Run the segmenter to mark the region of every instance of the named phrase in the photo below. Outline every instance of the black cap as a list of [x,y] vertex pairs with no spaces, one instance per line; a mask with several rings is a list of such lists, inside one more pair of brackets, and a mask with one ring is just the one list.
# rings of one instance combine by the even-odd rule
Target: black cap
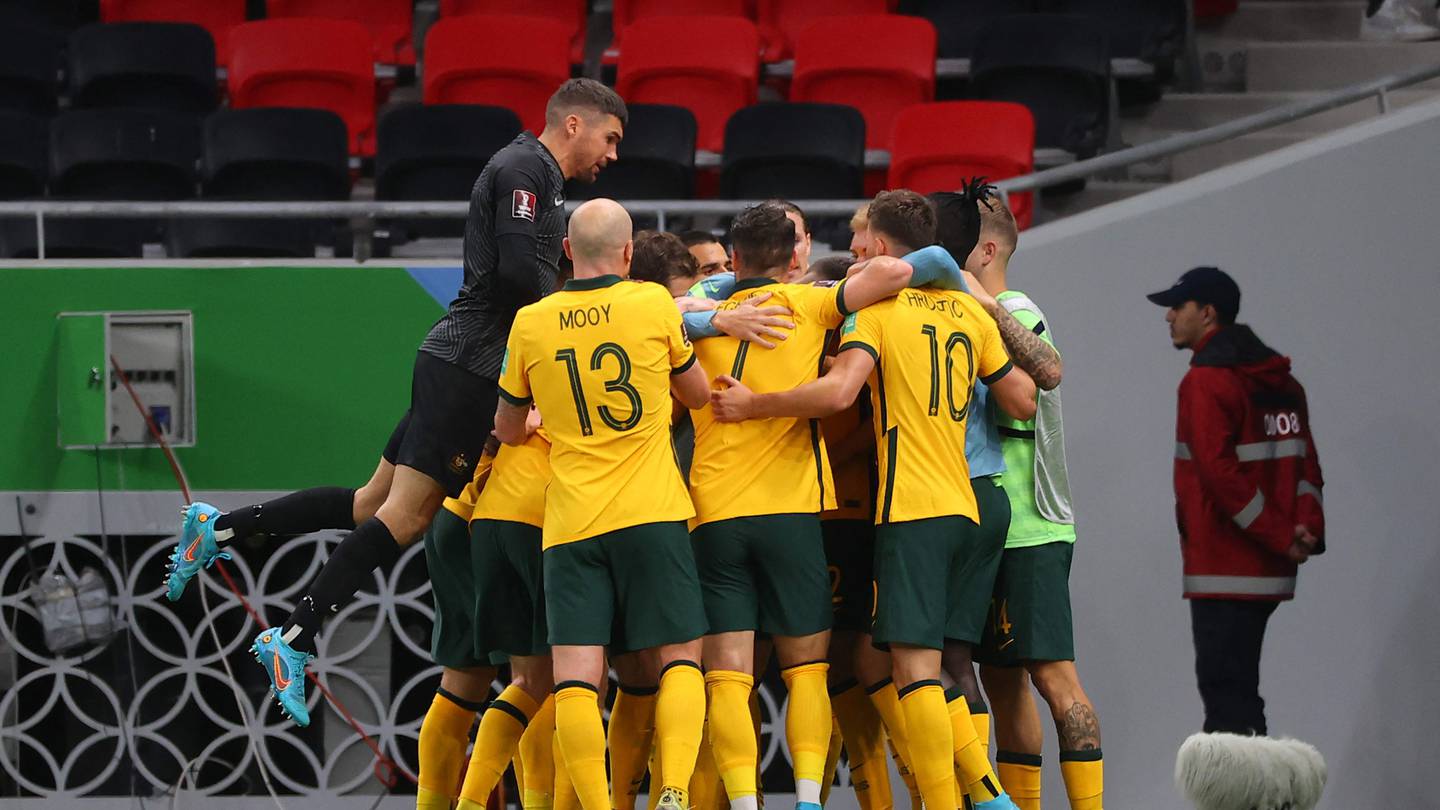
[[1168,289],[1147,295],[1148,300],[1161,306],[1174,307],[1190,301],[1214,306],[1224,323],[1233,322],[1238,314],[1241,295],[1239,287],[1229,275],[1216,267],[1203,266],[1194,268],[1184,273],[1176,283]]

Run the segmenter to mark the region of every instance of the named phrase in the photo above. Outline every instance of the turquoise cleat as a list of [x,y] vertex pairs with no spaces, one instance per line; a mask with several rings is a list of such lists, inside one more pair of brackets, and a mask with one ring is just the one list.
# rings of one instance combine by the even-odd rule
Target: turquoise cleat
[[188,583],[201,569],[210,567],[219,559],[231,560],[231,554],[221,551],[214,535],[214,521],[222,513],[216,508],[201,501],[187,505],[182,511],[182,531],[175,550],[170,557],[167,579],[167,598],[173,602],[180,599]]
[[974,804],[975,810],[1018,810],[1017,806],[1010,797],[1006,793],[1002,792],[999,796],[989,801]]
[[822,806],[818,803],[808,802],[797,802],[795,806],[797,810],[823,810]]
[[310,719],[305,697],[305,665],[315,657],[293,649],[282,639],[280,627],[273,627],[265,630],[257,637],[251,649],[256,659],[266,670],[272,685],[272,693],[276,698],[284,715],[301,727],[308,726]]

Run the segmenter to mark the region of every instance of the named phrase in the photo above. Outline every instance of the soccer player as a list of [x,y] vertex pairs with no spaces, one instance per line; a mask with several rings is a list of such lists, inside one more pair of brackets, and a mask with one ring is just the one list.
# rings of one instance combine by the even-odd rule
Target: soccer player
[[[476,654],[490,660],[509,660],[511,681],[482,717],[460,795],[459,810],[482,808],[514,755],[529,724],[537,718],[553,687],[552,666],[548,648],[542,582],[542,531],[546,491],[551,479],[550,460],[551,442],[533,414],[525,429],[530,433],[519,446],[502,446],[495,458],[487,485],[476,501],[468,531],[474,587],[472,644]],[[543,786],[538,774],[525,774],[521,784],[522,804],[527,808],[544,803],[536,797],[549,795],[554,786]]]
[[733,271],[731,259],[722,243],[711,232],[700,230],[684,231],[679,236],[697,261],[699,274],[702,279],[719,273]]
[[556,742],[584,810],[611,810],[605,760],[606,744],[598,699],[606,674],[604,650],[617,623],[629,648],[654,651],[661,670],[655,720],[663,780],[660,808],[683,810],[704,722],[704,680],[699,667],[700,639],[707,628],[685,522],[695,514],[674,460],[669,433],[671,392],[688,407],[699,408],[708,400],[708,381],[684,333],[679,312],[663,287],[625,280],[632,257],[631,218],[617,202],[598,198],[578,207],[571,219],[564,249],[575,265],[575,277],[561,291],[522,309],[515,318],[501,375],[494,431],[503,443],[521,443],[531,402],[542,412],[552,444],[552,482],[546,493],[543,560],[548,637],[554,661]]
[[852,255],[858,260],[863,260],[869,257],[869,233],[868,229],[869,211],[869,202],[858,207],[854,213],[849,223],[852,233],[852,238],[849,248]]
[[720,420],[823,417],[848,407],[869,378],[879,459],[875,572],[875,642],[889,646],[908,735],[910,763],[927,807],[958,807],[955,780],[957,766],[964,788],[979,808],[1013,808],[989,766],[966,709],[947,713],[939,678],[943,641],[972,623],[964,596],[976,558],[977,505],[964,458],[965,430],[975,379],[986,381],[1000,408],[1018,417],[1034,412],[1034,385],[1027,375],[1013,371],[995,326],[972,296],[957,292],[915,288],[848,317],[842,331],[840,352],[832,369],[819,380],[789,391],[757,393],[732,376],[720,378],[727,388],[712,393],[712,408]]
[[701,279],[698,261],[679,236],[671,233],[642,230],[634,235],[634,253],[631,270],[631,278],[638,281],[652,281],[666,287],[674,297],[685,296],[688,290]]
[[320,488],[297,492],[268,503],[225,513],[203,502],[188,505],[168,579],[169,599],[178,599],[190,577],[222,555],[225,542],[259,532],[292,534],[342,526],[354,529],[339,544],[283,625],[262,630],[252,647],[284,712],[302,726],[310,721],[304,690],[304,669],[316,649],[315,637],[326,617],[339,611],[376,569],[391,568],[404,547],[419,539],[447,496],[458,495],[471,478],[490,430],[505,338],[517,309],[549,292],[556,284],[564,225],[564,180],[592,181],[615,154],[628,115],[623,100],[600,82],[577,78],[563,83],[547,104],[545,130],[538,136],[525,132],[491,158],[474,187],[465,237],[464,281],[456,299],[423,341],[416,358],[409,409],[394,431],[371,480],[362,489]]
[[[997,771],[1022,810],[1040,808],[1042,729],[1028,683],[1032,681],[1049,707],[1058,732],[1061,769],[1071,807],[1075,810],[1097,810],[1102,806],[1103,770],[1100,730],[1094,707],[1083,689],[1075,666],[1069,576],[1076,534],[1065,460],[1059,391],[1039,392],[1036,416],[1030,420],[999,419],[1007,468],[1003,478],[1013,516],[995,585],[985,637],[977,654],[985,687],[996,712]],[[1014,217],[1002,199],[992,197],[979,202],[980,238],[966,261],[966,269],[980,282],[974,292],[988,310],[1000,306],[1029,334],[1053,349],[1051,323],[1025,293],[1008,289],[1008,263],[1019,241]],[[1057,355],[1053,374],[1060,375]],[[1012,350],[1012,357],[1026,352]]]
[[475,654],[474,581],[470,566],[470,535],[467,529],[476,501],[489,479],[496,448],[488,444],[476,467],[475,477],[457,498],[447,498],[423,538],[435,611],[431,649],[432,659],[442,666],[441,681],[421,726],[418,749],[419,759],[417,810],[448,810],[453,805],[475,716],[482,711],[497,669],[486,658]]
[[[754,685],[756,630],[771,634],[790,696],[786,733],[795,770],[798,807],[818,807],[832,724],[825,661],[831,620],[830,594],[818,513],[835,505],[830,470],[817,421],[783,418],[736,425],[719,424],[707,407],[693,414],[697,433],[690,485],[697,512],[692,533],[710,631],[704,649],[711,742],[731,804],[737,810],[756,810],[757,743],[748,705]],[[724,368],[762,390],[785,390],[816,378],[829,336],[848,313],[894,294],[911,280],[911,267],[897,260],[878,261],[856,271],[840,286],[823,288],[777,283],[794,272],[797,228],[781,205],[769,201],[746,209],[735,218],[730,234],[736,269],[734,290],[720,309],[737,307],[750,296],[765,292],[792,311],[796,329],[774,351],[752,352],[746,342],[720,337],[697,344],[696,351],[706,368]]]

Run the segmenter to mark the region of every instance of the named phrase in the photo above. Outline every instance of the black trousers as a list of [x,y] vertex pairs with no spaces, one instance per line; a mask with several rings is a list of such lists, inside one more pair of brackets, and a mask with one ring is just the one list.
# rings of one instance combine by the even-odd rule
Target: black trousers
[[1258,691],[1260,657],[1265,628],[1278,603],[1271,601],[1214,599],[1191,599],[1190,603],[1198,685],[1205,712],[1204,731],[1262,735],[1267,734],[1263,700]]

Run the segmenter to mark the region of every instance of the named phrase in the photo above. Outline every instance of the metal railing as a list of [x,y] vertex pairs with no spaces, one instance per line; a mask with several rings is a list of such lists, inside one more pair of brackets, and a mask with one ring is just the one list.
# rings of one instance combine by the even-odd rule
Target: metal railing
[[[356,229],[356,260],[369,259],[369,240],[379,219],[464,219],[469,209],[466,201],[239,202],[191,200],[167,202],[87,201],[38,200],[19,202],[0,202],[0,218],[33,218],[36,226],[38,258],[45,258],[45,222],[47,218],[268,218],[349,219]],[[1243,117],[1205,129],[1177,135],[1017,177],[997,181],[996,185],[1007,194],[1044,188],[1083,179],[1138,163],[1177,154],[1284,124],[1375,96],[1380,115],[1390,111],[1389,91],[1440,77],[1440,65],[1430,65],[1397,73]],[[624,205],[633,214],[655,216],[658,228],[664,230],[669,216],[732,215],[755,200],[626,200]],[[865,199],[837,200],[796,200],[807,213],[818,216],[849,216]],[[567,211],[580,204],[568,201]]]

